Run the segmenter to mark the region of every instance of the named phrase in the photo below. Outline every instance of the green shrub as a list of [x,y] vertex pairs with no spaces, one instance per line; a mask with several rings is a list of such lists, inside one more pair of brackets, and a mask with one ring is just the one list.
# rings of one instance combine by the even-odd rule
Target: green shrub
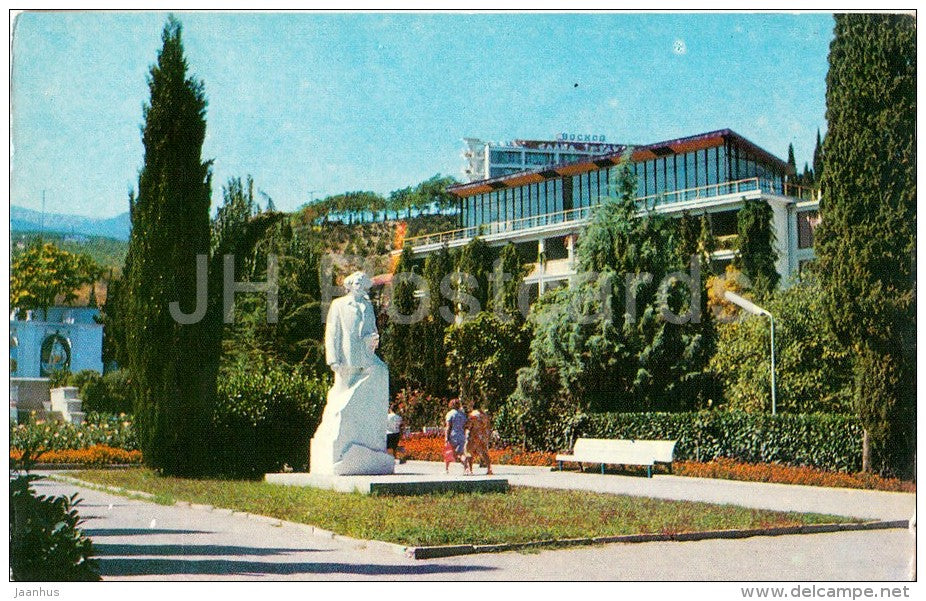
[[[675,460],[709,461],[720,456],[750,463],[778,463],[797,466],[808,466],[832,471],[855,472],[861,470],[862,430],[857,417],[836,414],[766,414],[719,411],[676,413],[623,413],[575,414],[546,422],[546,430],[528,430],[534,435],[522,439],[529,449],[551,451],[569,450],[575,439],[582,437],[625,439],[676,439]],[[521,417],[502,411],[496,420],[496,425],[504,437],[516,436],[525,429],[515,421]]]
[[450,399],[430,395],[418,390],[403,389],[397,393],[394,399],[397,413],[403,418],[403,427],[411,431],[420,430],[426,427],[443,427],[445,415],[449,411],[448,404]]
[[240,478],[261,478],[265,473],[280,471],[286,464],[296,470],[304,470],[308,468],[310,441],[319,423],[326,401],[328,383],[307,374],[299,367],[290,367],[261,355],[253,355],[248,359],[223,368],[218,383],[218,394],[212,420],[212,472],[218,475]]
[[51,497],[36,494],[30,484],[40,477],[22,472],[10,480],[10,563],[11,579],[17,581],[95,581],[100,580],[96,563],[91,557],[93,553],[92,541],[83,534],[78,527],[82,522],[76,508],[80,502],[79,495]]
[[66,368],[52,370],[48,375],[50,388],[57,388],[67,386],[71,376],[71,372]]
[[72,375],[69,380],[69,385],[79,388],[79,397],[83,402],[83,410],[88,412],[92,411],[104,413],[132,413],[131,381],[130,374],[127,369],[120,369],[101,375],[97,371],[83,370]]
[[87,448],[96,445],[102,445],[129,450],[138,450],[138,444],[134,428],[130,417],[124,414],[117,415],[91,412],[87,414],[83,424],[77,425],[62,422],[52,421],[14,424],[10,424],[10,448],[45,450],[75,450]]

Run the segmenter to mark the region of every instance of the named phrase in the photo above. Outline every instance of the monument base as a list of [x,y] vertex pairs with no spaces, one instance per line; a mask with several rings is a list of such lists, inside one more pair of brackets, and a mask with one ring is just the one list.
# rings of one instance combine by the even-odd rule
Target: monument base
[[476,492],[507,492],[509,488],[508,480],[504,477],[486,476],[441,476],[430,474],[403,474],[368,476],[338,476],[307,473],[273,473],[265,475],[265,481],[274,484],[292,486],[303,486],[345,492],[358,492],[362,494],[395,495],[411,495],[453,492],[463,493]]
[[310,471],[316,475],[335,476],[374,475],[386,475],[394,473],[395,458],[384,450],[373,449],[356,444],[351,445],[337,462],[332,462],[331,454],[322,455],[331,448],[331,443],[316,436],[311,442],[311,462]]

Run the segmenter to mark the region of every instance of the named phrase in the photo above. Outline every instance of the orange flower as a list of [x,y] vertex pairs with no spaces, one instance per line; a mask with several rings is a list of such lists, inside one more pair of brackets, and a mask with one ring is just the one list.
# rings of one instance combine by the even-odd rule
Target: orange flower
[[[75,463],[85,465],[138,464],[142,462],[141,452],[136,450],[129,451],[104,445],[96,445],[85,449],[73,450],[50,450],[41,453],[36,460],[41,463],[62,464]],[[23,452],[19,449],[10,449],[10,459],[18,460],[22,458]]]
[[741,463],[728,458],[719,458],[713,461],[705,463],[689,461],[677,462],[673,463],[674,473],[684,476],[713,478],[830,487],[882,490],[900,492],[916,492],[916,483],[885,478],[869,473],[852,474],[837,472],[831,472],[809,467],[799,467],[776,464],[755,464]]

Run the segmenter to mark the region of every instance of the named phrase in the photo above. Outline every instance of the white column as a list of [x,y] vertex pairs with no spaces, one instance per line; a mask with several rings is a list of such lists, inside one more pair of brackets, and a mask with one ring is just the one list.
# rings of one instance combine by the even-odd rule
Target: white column
[[538,283],[538,294],[541,295],[545,292],[546,287],[544,278],[545,270],[545,239],[541,238],[538,242],[538,272],[539,276]]

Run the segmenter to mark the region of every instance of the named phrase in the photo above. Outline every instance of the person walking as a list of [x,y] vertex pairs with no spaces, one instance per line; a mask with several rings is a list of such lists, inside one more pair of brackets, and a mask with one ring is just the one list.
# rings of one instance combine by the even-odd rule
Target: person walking
[[387,418],[387,429],[386,440],[387,452],[390,452],[402,465],[407,461],[403,458],[399,458],[399,444],[401,437],[401,433],[403,418],[395,412],[395,406],[391,404]]
[[472,475],[474,459],[478,460],[481,466],[487,467],[487,475],[493,475],[489,450],[489,445],[492,433],[491,421],[487,413],[474,408],[469,414],[465,426],[464,465],[464,471]]
[[463,462],[463,456],[466,439],[465,428],[467,417],[465,413],[462,409],[462,402],[458,399],[454,399],[449,402],[450,411],[446,414],[445,421],[445,452],[444,456],[445,464],[445,471],[449,474],[449,466],[451,461],[458,461]]

